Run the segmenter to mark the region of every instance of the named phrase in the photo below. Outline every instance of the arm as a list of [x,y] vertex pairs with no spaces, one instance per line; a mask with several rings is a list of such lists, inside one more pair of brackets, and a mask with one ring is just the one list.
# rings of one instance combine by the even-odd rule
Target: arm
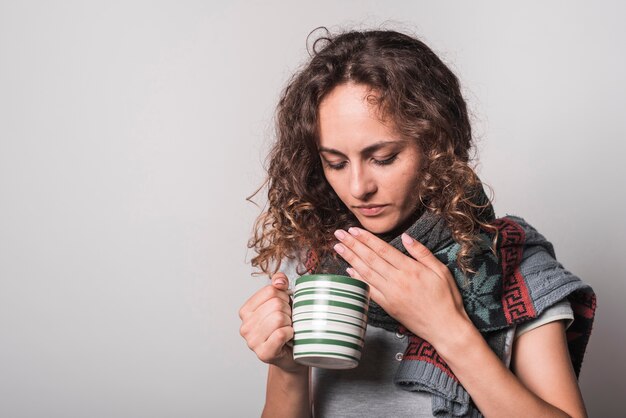
[[293,418],[297,417],[308,418],[311,416],[311,409],[309,395],[309,368],[305,366],[302,370],[295,372],[288,372],[274,365],[269,365],[266,395],[266,401],[262,416],[264,418],[272,418],[276,417]]
[[[357,228],[351,228],[348,235],[345,231],[337,231],[336,236],[342,242],[334,248],[352,267],[347,273],[370,284],[372,298],[391,315],[415,334],[430,342],[444,359],[485,416],[559,416],[563,417],[572,416],[586,416],[576,381],[571,368],[563,330],[554,324],[546,324],[519,337],[514,347],[513,369],[518,376],[507,369],[489,347],[464,310],[462,298],[449,270],[424,246],[403,234],[404,246],[412,257],[408,257],[368,232]],[[553,374],[552,379],[545,380],[546,374]]]
[[[582,397],[572,365],[567,346],[567,341],[565,335],[565,325],[563,321],[556,321],[537,328],[519,337],[515,342],[513,347],[512,370],[524,385],[543,399],[569,413],[573,417],[587,417]],[[544,353],[543,357],[540,353]]]
[[488,346],[472,323],[461,326],[461,331],[448,341],[439,341],[436,348],[468,392],[479,409],[487,417],[493,416],[520,417],[534,416],[549,417],[587,417],[568,353],[563,322],[555,321],[537,328],[519,337],[515,342],[513,348],[512,370],[508,370]]
[[293,359],[292,348],[286,343],[293,338],[290,299],[288,293],[288,278],[282,273],[277,273],[272,278],[272,284],[261,289],[257,292],[241,307],[239,314],[242,321],[240,333],[247,343],[250,349],[254,351],[258,358],[269,365],[266,393],[266,401],[262,417],[283,417],[287,418],[304,417],[310,417],[311,411],[309,396],[309,368],[296,363]]

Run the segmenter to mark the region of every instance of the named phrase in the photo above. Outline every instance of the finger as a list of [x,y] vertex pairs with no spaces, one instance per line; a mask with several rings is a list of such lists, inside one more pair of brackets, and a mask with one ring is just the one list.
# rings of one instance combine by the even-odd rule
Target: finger
[[[369,285],[369,291],[371,299],[381,306],[386,303],[386,299],[385,299],[383,294],[375,287],[373,285]],[[360,274],[352,268],[347,268],[346,271],[352,278],[359,280],[364,281]]]
[[402,234],[402,240],[403,244],[407,250],[418,262],[422,266],[431,270],[439,277],[447,281],[454,296],[456,302],[461,302],[461,297],[458,291],[458,286],[449,268],[435,257],[429,249],[419,242],[406,234]]
[[274,298],[278,298],[283,300],[288,303],[290,299],[287,290],[281,290],[272,285],[268,285],[255,292],[242,306],[239,311],[240,318],[243,319],[252,313],[268,300]]
[[246,334],[246,340],[251,347],[257,347],[263,344],[271,335],[276,330],[285,327],[291,327],[292,325],[291,316],[281,311],[276,311],[270,313],[254,326],[248,334]]
[[367,283],[374,286],[379,287],[383,286],[387,280],[372,268],[363,260],[359,257],[349,248],[342,243],[338,243],[333,248],[351,267],[359,273],[361,279]]
[[280,290],[288,290],[289,286],[289,280],[287,276],[283,273],[281,272],[277,272],[271,277],[272,286]]
[[289,316],[291,315],[291,308],[289,303],[280,298],[272,298],[265,302],[254,311],[252,317],[256,318],[256,321],[260,323],[269,315],[275,312],[281,312]]
[[348,231],[350,235],[370,249],[389,264],[397,269],[401,270],[407,261],[408,257],[400,251],[391,245],[370,232],[361,228],[351,227]]
[[[389,277],[397,273],[398,269],[389,263],[372,249],[365,244],[359,241],[356,236],[341,230],[336,230],[335,235],[344,246],[348,248],[351,252],[353,254],[361,260],[374,271],[383,277]],[[353,265],[363,276],[364,271]],[[389,251],[389,248],[385,248],[381,251],[385,252]],[[356,228],[350,228],[350,232],[356,230]],[[345,259],[344,254],[339,254]],[[350,260],[346,260],[351,264]],[[389,247],[393,249],[390,245]]]
[[293,338],[294,332],[292,326],[287,326],[275,330],[268,338],[258,349],[256,352],[260,360],[267,363],[272,361],[284,355],[283,348],[286,343]]
[[401,235],[402,242],[408,253],[417,261],[440,275],[448,271],[447,266],[439,261],[432,253],[429,249],[422,244],[405,233]]
[[240,333],[246,340],[251,348],[255,347],[264,342],[273,330],[291,324],[291,309],[287,303],[277,298],[273,298],[262,305],[244,320],[240,328]]
[[280,348],[294,337],[294,330],[292,326],[288,325],[277,329],[267,338],[266,344],[272,345],[276,345]]

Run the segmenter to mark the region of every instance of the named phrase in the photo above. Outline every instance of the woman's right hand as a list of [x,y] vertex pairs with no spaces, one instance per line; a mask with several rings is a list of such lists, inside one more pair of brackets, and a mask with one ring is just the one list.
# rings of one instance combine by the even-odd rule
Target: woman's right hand
[[274,365],[287,372],[301,372],[307,367],[297,364],[293,359],[292,348],[286,343],[293,338],[294,332],[292,325],[290,298],[288,291],[289,283],[285,273],[279,272],[272,276],[271,284],[261,289],[251,296],[240,309],[239,314],[242,321],[240,333],[246,341],[248,346],[257,356],[263,362]]

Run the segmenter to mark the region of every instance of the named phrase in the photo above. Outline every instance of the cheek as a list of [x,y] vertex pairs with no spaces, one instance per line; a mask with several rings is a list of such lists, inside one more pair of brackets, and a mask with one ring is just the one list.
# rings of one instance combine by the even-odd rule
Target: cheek
[[344,181],[338,176],[332,173],[324,172],[326,180],[337,196],[345,203],[344,197],[346,189],[345,181]]
[[406,170],[401,177],[402,178],[397,178],[395,183],[391,185],[394,187],[399,198],[404,200],[408,203],[415,202],[419,195],[420,176],[416,174],[415,170]]

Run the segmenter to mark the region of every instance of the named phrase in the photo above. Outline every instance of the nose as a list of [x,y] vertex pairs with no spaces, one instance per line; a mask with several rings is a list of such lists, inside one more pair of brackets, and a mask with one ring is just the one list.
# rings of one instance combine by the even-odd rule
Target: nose
[[371,197],[377,190],[377,186],[374,177],[365,169],[356,164],[351,167],[350,180],[350,192],[354,198],[365,201]]

